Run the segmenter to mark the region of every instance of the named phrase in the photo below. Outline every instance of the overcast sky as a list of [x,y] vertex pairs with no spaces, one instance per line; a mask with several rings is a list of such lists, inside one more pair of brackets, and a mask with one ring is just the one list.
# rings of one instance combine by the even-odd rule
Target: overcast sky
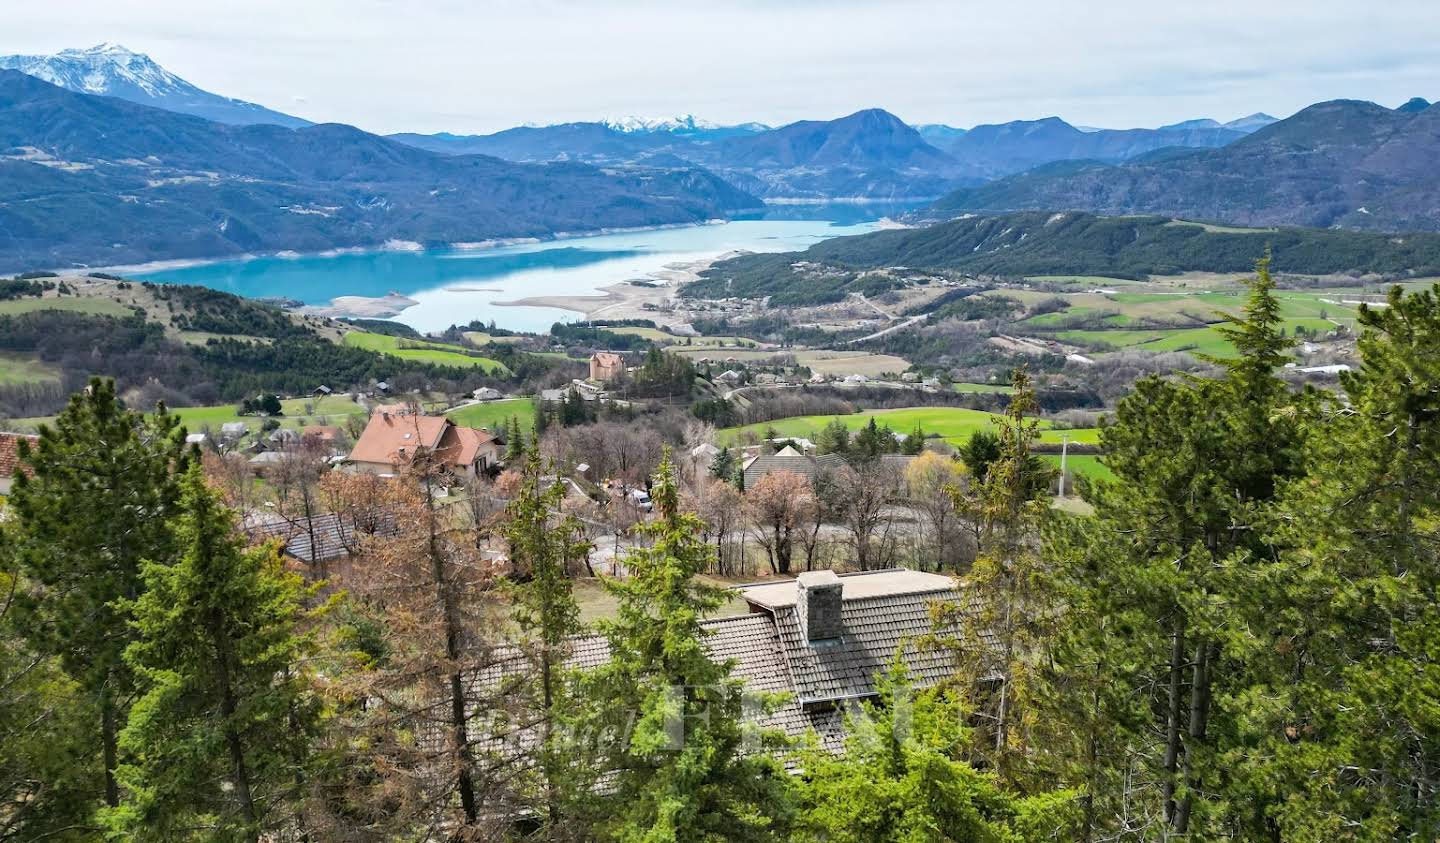
[[45,53],[112,40],[139,51],[203,88],[320,121],[348,122],[375,131],[491,131],[518,124],[688,113],[723,122],[832,118],[866,107],[882,106],[912,123],[941,122],[959,126],[1058,115],[1081,126],[1152,126],[1194,117],[1233,118],[1261,110],[1283,117],[1316,100],[1366,98],[1392,107],[1414,95],[1440,100],[1440,0],[1200,0],[1038,0],[923,2],[919,0],[523,0],[225,0],[0,0],[0,53]]

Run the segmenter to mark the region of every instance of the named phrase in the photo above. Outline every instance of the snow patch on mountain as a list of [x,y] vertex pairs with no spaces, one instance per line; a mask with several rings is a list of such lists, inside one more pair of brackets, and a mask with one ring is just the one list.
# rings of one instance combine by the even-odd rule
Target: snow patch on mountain
[[145,54],[135,52],[119,44],[107,42],[87,49],[67,49],[53,55],[18,55],[0,56],[0,69],[16,70],[63,88],[80,93],[115,97],[150,106],[233,124],[274,124],[292,127],[308,125],[308,121],[273,111],[252,103],[207,92],[162,67]]

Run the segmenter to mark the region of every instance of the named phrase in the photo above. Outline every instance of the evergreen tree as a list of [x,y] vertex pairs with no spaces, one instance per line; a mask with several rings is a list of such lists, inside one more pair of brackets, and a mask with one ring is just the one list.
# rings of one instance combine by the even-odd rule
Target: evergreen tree
[[901,452],[907,455],[919,455],[924,450],[925,442],[925,434],[918,420],[917,421],[914,428],[907,437],[901,448]]
[[800,788],[802,839],[840,843],[869,843],[876,841],[1035,841],[1071,839],[1078,820],[1074,794],[1062,791],[1020,798],[1004,790],[993,775],[979,772],[962,760],[970,740],[960,696],[944,688],[916,692],[898,663],[877,679],[878,701],[865,703],[860,714],[847,717],[846,749],[839,755],[814,745],[799,758],[807,776]]
[[143,678],[148,689],[132,710],[120,740],[128,760],[120,770],[127,794],[121,807],[108,813],[115,830],[134,840],[258,841],[265,833],[292,826],[298,801],[297,769],[316,730],[318,712],[299,667],[311,644],[301,630],[305,591],[298,576],[285,571],[277,546],[246,549],[234,531],[234,519],[194,466],[182,480],[181,513],[172,525],[179,556],[175,561],[144,561],[141,573],[146,589],[132,605],[137,639],[125,649],[125,661]]
[[817,451],[822,454],[835,453],[843,457],[847,456],[851,447],[851,438],[849,430],[841,419],[836,418],[827,423],[821,430],[817,436]]
[[505,458],[507,462],[517,462],[524,459],[527,449],[524,433],[516,416],[511,416],[506,431],[506,443]]
[[724,591],[694,579],[712,563],[713,549],[700,538],[703,527],[696,516],[680,511],[678,491],[667,452],[652,494],[660,518],[638,529],[653,543],[633,550],[623,562],[628,578],[604,582],[618,602],[616,617],[599,625],[610,647],[610,660],[587,676],[583,686],[589,698],[607,701],[595,711],[596,725],[629,737],[609,747],[606,767],[616,772],[613,794],[608,797],[610,818],[600,827],[600,838],[636,842],[782,840],[789,821],[788,774],[764,749],[766,737],[746,748],[740,681],[731,676],[731,665],[714,662],[705,648],[702,618],[723,605]]
[[988,472],[989,467],[1000,455],[1000,444],[998,434],[989,430],[976,430],[959,450],[960,457],[976,480],[983,482]]
[[508,507],[504,532],[514,564],[530,575],[512,587],[512,616],[520,633],[518,646],[528,669],[519,691],[532,697],[528,706],[536,712],[533,722],[535,745],[524,750],[534,758],[527,781],[521,788],[521,797],[541,820],[540,840],[576,840],[584,838],[585,810],[597,782],[596,768],[582,756],[583,748],[566,733],[574,728],[582,698],[576,693],[573,672],[565,666],[572,653],[571,640],[582,631],[578,608],[566,570],[566,563],[589,552],[582,525],[574,516],[556,517],[564,497],[564,486],[559,482],[543,487],[539,456],[532,450],[526,463],[520,491]]
[[1384,308],[1360,308],[1362,366],[1341,378],[1348,401],[1332,400],[1309,413],[1308,476],[1287,484],[1272,536],[1284,552],[1268,570],[1240,571],[1235,592],[1249,634],[1226,643],[1232,650],[1244,645],[1254,682],[1249,697],[1265,704],[1250,708],[1241,735],[1254,743],[1247,752],[1233,754],[1246,785],[1264,798],[1272,827],[1283,839],[1432,840],[1440,830],[1440,794],[1434,770],[1440,769],[1440,620],[1434,608],[1440,604],[1440,288],[1406,296],[1396,287]]
[[720,449],[712,460],[709,470],[713,477],[723,480],[728,480],[732,477],[735,467],[735,460],[730,448],[726,447]]
[[[983,537],[979,554],[969,574],[969,592],[974,596],[969,605],[946,604],[936,612],[937,642],[956,655],[958,685],[975,699],[975,708],[985,724],[982,739],[975,746],[978,757],[1008,783],[1017,782],[1035,749],[1024,727],[1031,713],[1027,709],[1031,676],[1047,645],[1046,634],[1056,612],[1054,596],[1045,584],[1046,562],[1033,543],[1049,512],[1048,476],[1037,476],[1031,449],[1039,437],[1039,421],[1031,416],[1039,407],[1026,372],[1018,368],[1013,375],[1013,394],[998,434],[999,452],[982,481],[970,489],[951,489],[956,508],[980,525],[977,533]],[[976,647],[973,642],[994,641],[994,647]],[[946,629],[958,631],[958,638],[946,636]]]
[[76,394],[52,426],[43,426],[36,446],[21,445],[21,459],[35,473],[18,472],[10,500],[16,520],[8,534],[27,591],[17,601],[18,621],[36,652],[56,655],[63,670],[83,690],[96,717],[94,746],[105,772],[103,792],[95,794],[111,806],[119,805],[120,791],[114,773],[118,763],[118,736],[135,683],[122,653],[136,635],[130,624],[130,608],[142,593],[141,559],[170,559],[173,539],[168,523],[178,509],[178,489],[174,474],[186,461],[183,427],[163,409],[149,418],[124,409],[116,398],[113,382],[94,380],[84,393]]
[[1040,721],[1070,743],[1055,759],[1089,787],[1088,835],[1141,826],[1147,835],[1182,834],[1210,837],[1235,833],[1271,836],[1266,806],[1236,778],[1236,765],[1220,760],[1245,750],[1236,733],[1251,715],[1253,632],[1238,611],[1249,599],[1247,580],[1274,574],[1277,549],[1263,535],[1278,486],[1302,472],[1299,408],[1308,398],[1290,395],[1274,371],[1286,349],[1267,262],[1261,260],[1242,316],[1225,330],[1240,353],[1220,379],[1144,380],[1117,407],[1115,424],[1101,434],[1107,463],[1118,480],[1089,490],[1096,517],[1084,525],[1064,524],[1049,534],[1047,556],[1055,561],[1056,590],[1066,611],[1040,695],[1051,701]]
[[[95,715],[84,691],[61,671],[56,658],[33,651],[15,626],[14,601],[0,598],[0,840],[30,841],[35,840],[76,841],[91,839],[95,834],[89,823],[102,777],[98,755],[93,752]],[[9,551],[13,547],[0,524],[0,595],[12,595],[21,590]]]

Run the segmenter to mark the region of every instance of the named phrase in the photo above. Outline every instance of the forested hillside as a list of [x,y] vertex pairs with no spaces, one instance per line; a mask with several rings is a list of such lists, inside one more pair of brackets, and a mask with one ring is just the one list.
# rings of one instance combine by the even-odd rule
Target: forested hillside
[[[860,597],[832,621],[805,606],[784,603],[724,621],[749,631],[723,654],[710,649],[727,593],[710,579],[722,569],[713,535],[734,529],[718,499],[740,500],[772,553],[790,554],[798,508],[816,505],[812,479],[779,470],[741,492],[711,470],[683,472],[667,454],[649,479],[655,514],[639,519],[619,576],[603,579],[609,611],[582,621],[579,578],[594,549],[552,464],[517,444],[506,474],[466,485],[464,500],[450,505],[441,466],[422,445],[396,476],[329,471],[316,459],[277,479],[274,507],[308,543],[283,545],[255,521],[255,477],[185,446],[176,417],[124,409],[110,384],[95,380],[19,458],[21,466],[0,530],[0,611],[0,815],[12,840],[589,841],[872,843],[877,841],[1430,840],[1439,826],[1440,617],[1440,289],[1390,295],[1386,307],[1360,310],[1362,358],[1337,391],[1293,390],[1278,376],[1289,347],[1272,278],[1262,261],[1227,332],[1239,355],[1205,375],[1143,378],[1098,437],[1111,478],[1081,488],[1094,512],[1068,514],[1051,507],[1030,376],[1018,370],[998,434],[973,437],[957,459],[931,452],[911,463],[906,483],[924,484],[977,554],[963,566],[922,544],[913,576],[956,582],[964,599],[927,598],[924,632],[897,647],[895,659],[854,659],[851,607],[896,597]],[[818,710],[774,689],[794,648],[815,671],[869,671],[857,706]],[[842,422],[823,485],[879,472],[885,461],[873,421],[852,440]],[[832,723],[834,741],[758,725],[784,709]],[[336,557],[316,557],[315,508],[338,527]],[[846,564],[866,571],[867,543]]]
[[1136,279],[1187,272],[1244,272],[1268,245],[1277,267],[1288,275],[1371,275],[1399,279],[1440,274],[1440,234],[1385,235],[1373,233],[1287,227],[1250,229],[1213,226],[1161,217],[1104,217],[1078,212],[1024,212],[1011,214],[977,215],[920,228],[889,230],[825,241],[799,253],[745,255],[716,264],[685,290],[685,295],[707,297],[772,295],[777,304],[837,300],[849,292],[884,289],[886,278],[862,275],[866,271],[900,266],[923,270],[950,270],[969,275],[1014,278],[1041,275],[1073,275]]
[[425,243],[477,242],[498,237],[538,237],[610,227],[704,222],[760,203],[700,168],[658,170],[641,167],[606,170],[574,163],[518,164],[484,156],[449,156],[422,150],[335,123],[291,129],[272,125],[232,126],[110,98],[70,92],[16,71],[0,70],[0,265],[0,270],[125,264],[176,258],[215,257],[261,251],[321,251],[338,247],[379,246],[392,239]]
[[936,203],[930,212],[938,216],[1031,209],[1080,210],[1104,214],[1156,214],[1252,226],[1291,225],[1382,231],[1434,231],[1440,228],[1440,178],[1430,164],[1440,152],[1440,107],[1394,110],[1369,102],[1340,100],[1316,104],[1219,149],[1144,158],[1121,164],[1073,162],[1039,168],[980,186],[960,189]]

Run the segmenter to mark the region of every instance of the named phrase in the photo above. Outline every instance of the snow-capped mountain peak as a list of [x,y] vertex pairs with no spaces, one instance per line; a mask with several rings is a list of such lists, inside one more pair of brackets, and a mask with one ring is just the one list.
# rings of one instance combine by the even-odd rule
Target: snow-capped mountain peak
[[220,122],[240,124],[270,123],[293,127],[308,125],[307,121],[269,110],[254,104],[206,92],[162,67],[145,54],[135,52],[118,43],[106,42],[87,49],[67,49],[53,55],[22,55],[0,56],[0,69],[17,70],[63,88],[82,93],[115,97],[150,106],[191,114]]
[[689,114],[670,117],[654,118],[641,117],[632,115],[606,119],[602,121],[604,125],[616,131],[627,133],[669,132],[705,130],[720,128],[719,124],[699,119]]

